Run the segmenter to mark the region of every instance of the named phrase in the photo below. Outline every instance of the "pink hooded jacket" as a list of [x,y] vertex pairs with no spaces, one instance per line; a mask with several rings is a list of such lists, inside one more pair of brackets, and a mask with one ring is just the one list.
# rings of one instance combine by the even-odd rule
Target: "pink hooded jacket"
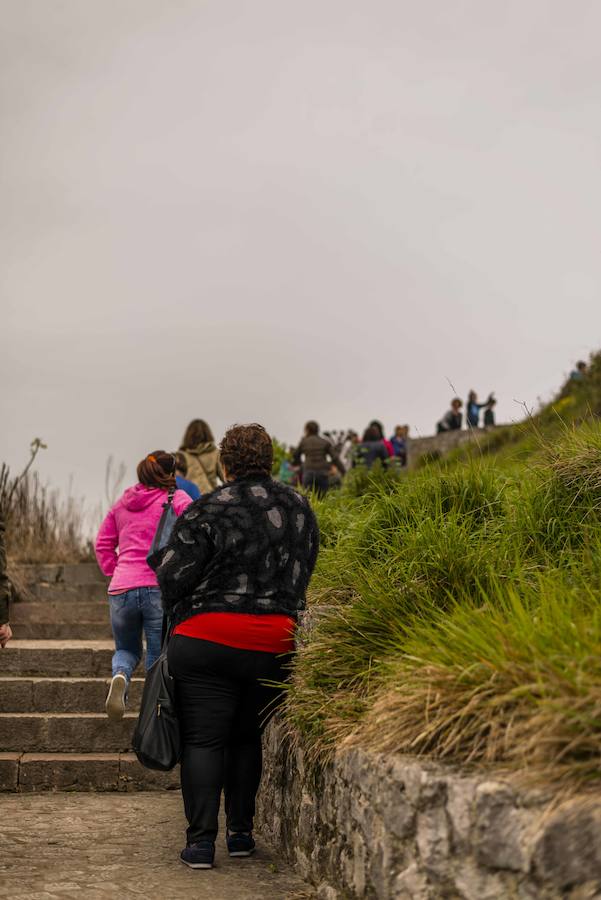
[[[108,593],[120,593],[138,587],[158,585],[156,576],[146,561],[162,512],[163,504],[167,498],[167,492],[158,488],[149,488],[139,483],[127,489],[110,510],[102,523],[96,539],[95,550],[99,567],[105,576],[112,576]],[[173,502],[174,509],[178,517],[192,501],[185,491],[175,490]]]

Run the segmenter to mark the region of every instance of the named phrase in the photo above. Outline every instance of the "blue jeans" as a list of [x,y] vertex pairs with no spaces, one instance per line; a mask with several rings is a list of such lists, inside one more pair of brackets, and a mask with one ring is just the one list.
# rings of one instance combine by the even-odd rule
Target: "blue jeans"
[[156,587],[139,587],[119,594],[109,595],[111,622],[116,649],[112,659],[112,674],[123,673],[129,682],[142,656],[142,632],[146,637],[146,671],[156,661],[161,651],[163,614],[160,589]]

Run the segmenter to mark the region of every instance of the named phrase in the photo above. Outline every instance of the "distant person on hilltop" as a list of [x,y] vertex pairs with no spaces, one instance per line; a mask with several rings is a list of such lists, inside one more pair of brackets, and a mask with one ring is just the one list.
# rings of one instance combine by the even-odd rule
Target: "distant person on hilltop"
[[391,441],[385,438],[385,433],[383,424],[377,420],[373,420],[368,424],[368,429],[373,429],[377,434],[377,439],[382,442],[390,458],[394,456],[394,450]]
[[329,473],[333,464],[341,475],[345,475],[345,469],[332,443],[319,434],[319,426],[316,421],[312,420],[305,424],[304,434],[293,456],[293,464],[297,466],[302,465],[302,484],[305,488],[314,490],[319,494],[325,494],[329,487]]
[[0,649],[3,649],[7,643],[12,637],[12,632],[9,623],[9,603],[11,591],[11,586],[7,574],[5,539],[5,532],[4,519],[0,511]]
[[107,714],[111,720],[121,720],[125,711],[129,682],[142,656],[142,633],[146,636],[146,671],[156,660],[161,652],[163,615],[161,596],[156,575],[146,561],[168,496],[172,494],[174,511],[178,516],[193,502],[186,493],[176,488],[174,455],[163,451],[155,451],[143,459],[137,466],[138,483],[127,489],[110,510],[101,525],[96,539],[95,550],[98,563],[103,575],[112,577],[108,588],[111,624],[115,643],[115,650],[112,661],[112,678],[105,705]]
[[494,427],[496,423],[495,422],[495,417],[494,408],[496,404],[496,399],[492,394],[488,400],[487,404],[484,410],[484,419],[483,421],[484,427]]
[[570,373],[570,380],[575,381],[583,381],[586,376],[588,371],[588,367],[586,362],[581,360],[577,362],[575,369]]
[[394,457],[402,467],[407,465],[407,444],[409,432],[409,425],[397,425],[393,436],[391,437],[390,442],[393,448]]
[[175,455],[176,463],[176,484],[177,488],[187,493],[193,501],[198,499],[202,494],[196,484],[186,478],[187,472],[187,465],[186,458],[182,452],[178,451]]
[[469,393],[466,408],[466,421],[469,428],[479,428],[479,420],[480,410],[486,407],[492,398],[492,394],[490,394],[485,403],[479,403],[476,392],[472,390]]
[[187,478],[195,484],[203,495],[212,492],[224,479],[219,456],[219,451],[215,444],[213,434],[207,423],[201,419],[194,419],[187,427],[180,449],[186,461],[187,467]]
[[461,408],[463,404],[461,398],[455,397],[451,402],[450,408],[436,426],[438,434],[454,430],[460,430],[462,425],[462,417]]
[[380,437],[380,433],[376,427],[372,425],[366,429],[361,442],[355,445],[353,466],[364,466],[370,470],[378,459],[384,467],[388,464],[390,457],[382,439]]

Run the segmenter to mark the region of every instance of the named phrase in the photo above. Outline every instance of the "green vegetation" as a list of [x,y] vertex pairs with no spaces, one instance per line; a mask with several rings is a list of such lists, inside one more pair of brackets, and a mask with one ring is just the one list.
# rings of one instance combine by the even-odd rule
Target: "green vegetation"
[[312,586],[313,623],[309,638],[299,651],[287,706],[289,721],[301,733],[315,760],[326,758],[339,746],[358,744],[380,750],[423,754],[450,760],[509,764],[553,777],[583,778],[598,777],[601,750],[601,357],[594,357],[586,383],[568,383],[555,402],[524,424],[492,432],[480,444],[406,475],[358,472],[342,489],[315,503],[322,532],[322,550]]

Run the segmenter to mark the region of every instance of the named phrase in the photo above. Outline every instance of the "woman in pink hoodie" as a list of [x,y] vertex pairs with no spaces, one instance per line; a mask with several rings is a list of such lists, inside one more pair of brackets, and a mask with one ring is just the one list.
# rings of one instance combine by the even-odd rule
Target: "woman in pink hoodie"
[[175,488],[175,455],[157,450],[140,462],[137,468],[138,484],[128,488],[107,514],[99,530],[95,546],[98,563],[105,576],[111,576],[109,591],[111,623],[116,647],[112,662],[112,678],[106,701],[106,710],[109,718],[117,720],[124,715],[129,681],[142,656],[142,631],[146,636],[146,670],[150,668],[160,654],[161,647],[163,614],[160,591],[155,573],[148,565],[146,561],[168,494],[173,492],[173,508],[179,516],[192,501],[188,494]]

